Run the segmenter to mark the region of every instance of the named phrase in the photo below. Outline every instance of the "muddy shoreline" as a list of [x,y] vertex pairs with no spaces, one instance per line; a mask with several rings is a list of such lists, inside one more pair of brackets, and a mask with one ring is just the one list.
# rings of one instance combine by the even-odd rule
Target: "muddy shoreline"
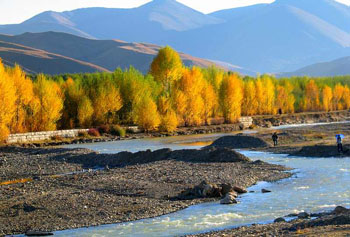
[[[198,203],[219,200],[211,198],[193,198],[186,200],[176,198],[180,193],[199,184],[204,180],[214,184],[230,184],[242,187],[248,187],[259,181],[274,181],[289,177],[291,173],[286,173],[286,167],[260,162],[247,161],[228,151],[214,150],[203,153],[173,152],[165,150],[132,154],[114,155],[100,154],[84,149],[34,148],[0,147],[1,181],[30,178],[30,182],[20,183],[0,186],[0,235],[11,234],[19,234],[31,230],[51,231],[130,221],[158,216],[177,211]],[[65,175],[61,174],[79,171],[85,169],[91,171]],[[201,157],[211,157],[211,162],[204,162]],[[104,170],[92,170],[97,166],[104,166]]]
[[304,113],[264,116],[253,116],[253,125],[249,128],[245,128],[241,123],[233,124],[226,124],[210,125],[194,127],[184,127],[178,128],[175,132],[167,133],[156,132],[144,133],[130,133],[123,137],[113,136],[109,134],[104,134],[100,137],[66,139],[63,141],[45,141],[29,143],[10,144],[11,146],[15,145],[17,146],[33,148],[38,147],[42,147],[59,146],[73,144],[96,143],[139,139],[174,136],[193,135],[201,134],[224,133],[238,132],[244,129],[249,129],[270,128],[273,126],[279,127],[277,126],[296,124],[325,123],[345,121],[350,120],[350,111],[337,111],[328,113],[322,112]]

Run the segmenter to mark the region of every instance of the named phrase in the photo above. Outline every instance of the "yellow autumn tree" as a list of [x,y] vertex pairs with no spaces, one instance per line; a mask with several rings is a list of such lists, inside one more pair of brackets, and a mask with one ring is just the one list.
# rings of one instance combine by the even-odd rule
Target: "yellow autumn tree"
[[158,98],[158,110],[161,117],[161,121],[159,126],[159,130],[165,132],[172,132],[176,130],[178,123],[177,116],[175,112],[173,110],[171,104],[170,98],[164,95],[163,95]]
[[177,116],[178,125],[179,124],[183,126],[185,125],[185,123],[184,119],[187,105],[186,103],[187,99],[186,96],[181,90],[177,89],[172,93],[172,95],[173,107]]
[[203,111],[204,121],[207,124],[205,125],[210,125],[210,117],[211,119],[218,106],[218,100],[217,96],[213,87],[210,83],[206,82],[204,82],[204,87],[203,87],[201,95],[203,99],[204,103]]
[[114,122],[115,114],[121,109],[123,105],[123,101],[118,88],[116,88],[110,81],[106,81],[97,88],[96,95],[93,100],[94,114],[94,119],[96,124],[109,124]]
[[241,115],[241,105],[243,98],[243,93],[242,82],[240,78],[235,74],[231,75],[226,75],[223,80],[221,85],[220,92],[220,105],[226,122],[231,123],[237,122]]
[[342,110],[343,108],[343,106],[342,101],[344,92],[344,88],[341,84],[337,84],[334,89],[333,92],[333,97],[334,109],[337,110]]
[[10,126],[12,133],[21,133],[29,131],[26,125],[26,121],[28,118],[27,112],[31,102],[34,98],[33,85],[32,80],[26,77],[25,73],[22,70],[17,64],[13,69],[9,70],[9,76],[13,82],[16,89],[16,104],[15,102],[16,107],[15,116],[14,116]]
[[176,113],[172,110],[169,110],[163,115],[161,117],[159,128],[160,131],[167,132],[171,132],[175,131],[178,125],[178,121]]
[[255,83],[255,100],[257,104],[257,114],[261,115],[265,113],[264,106],[264,99],[265,101],[264,94],[264,87],[261,79],[259,78],[258,78]]
[[257,101],[256,94],[256,90],[254,82],[251,79],[244,84],[244,97],[242,103],[242,114],[249,116],[256,115],[258,111],[258,105],[259,101]]
[[178,53],[170,47],[167,46],[159,50],[158,55],[154,59],[150,67],[149,73],[153,76],[155,80],[162,84],[164,92],[170,93],[171,84],[181,78],[183,64],[181,59]]
[[323,110],[329,112],[327,111],[331,111],[333,106],[332,107],[332,103],[333,95],[332,90],[329,86],[325,86],[323,89],[322,94],[322,100],[323,106]]
[[276,103],[277,109],[283,113],[294,113],[294,110],[295,98],[293,94],[292,95],[293,87],[289,82],[286,82],[285,85],[278,85],[277,88],[277,92]]
[[275,101],[275,87],[270,77],[264,76],[263,81],[264,86],[263,89],[263,99],[260,103],[264,104],[263,105],[263,113],[266,114],[276,114]]
[[10,132],[9,127],[15,115],[16,109],[16,103],[17,99],[16,94],[16,89],[13,80],[6,71],[4,66],[0,58],[0,142],[5,141],[8,136]]
[[344,109],[348,109],[346,110],[350,109],[350,90],[348,86],[345,86],[344,89],[343,97],[344,103]]
[[77,110],[77,118],[79,122],[80,127],[82,127],[89,128],[92,124],[92,119],[94,112],[94,110],[91,101],[87,96],[83,96],[81,100],[79,102]]
[[309,111],[318,111],[320,106],[319,91],[319,89],[314,80],[310,80],[306,85],[305,94],[305,102],[306,110]]
[[39,106],[39,110],[35,113],[34,126],[36,131],[50,131],[56,129],[58,120],[61,118],[63,106],[63,103],[61,91],[57,84],[53,81],[45,79],[47,78],[41,73],[34,84],[34,92],[38,100]]
[[186,126],[194,126],[202,124],[203,120],[204,106],[204,102],[202,96],[202,92],[204,84],[203,74],[199,68],[195,67],[189,69],[185,68],[183,71],[183,75],[178,84],[178,88],[184,93],[186,100],[185,104],[186,106],[183,119]]
[[142,129],[147,132],[149,131],[156,130],[159,126],[160,122],[160,118],[159,114],[157,110],[157,106],[156,104],[151,97],[146,95],[142,98],[138,104],[136,104],[133,119],[134,117],[134,122]]

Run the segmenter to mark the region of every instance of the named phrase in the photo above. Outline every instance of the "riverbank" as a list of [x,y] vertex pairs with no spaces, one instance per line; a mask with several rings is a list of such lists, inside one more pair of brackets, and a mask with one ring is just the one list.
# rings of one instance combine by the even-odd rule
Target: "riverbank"
[[[109,134],[104,134],[100,137],[94,137],[92,136],[67,139],[66,138],[54,137],[54,140],[48,140],[37,142],[33,142],[13,144],[19,146],[32,148],[39,147],[62,146],[62,145],[77,144],[108,142],[129,140],[162,137],[177,136],[203,134],[224,133],[240,132],[244,128],[243,124],[238,123],[234,124],[217,124],[193,127],[180,127],[174,132],[169,133],[161,132],[151,132],[147,133],[137,132],[128,132],[125,137],[113,136]],[[249,129],[259,130],[261,128],[270,128],[273,126],[279,126],[295,124],[327,123],[345,121],[350,120],[350,111],[337,111],[333,112],[315,112],[278,115],[253,116],[253,124]]]
[[[270,181],[279,180],[290,176],[284,167],[263,162],[252,162],[237,154],[232,151],[214,149],[198,153],[198,151],[170,151],[166,149],[154,152],[148,151],[136,153],[122,153],[114,155],[100,154],[84,149],[36,148],[0,147],[1,182],[12,180],[13,184],[0,185],[0,235],[23,233],[30,230],[39,230],[50,231],[123,222],[153,217],[177,211],[194,204],[216,200],[212,198],[192,198],[185,200],[178,198],[183,191],[194,187],[204,181],[215,184],[229,184],[245,188],[252,185],[261,180]],[[203,157],[211,160],[204,163]],[[105,169],[95,169],[99,167]]]
[[[337,123],[320,125],[288,128],[284,129],[275,129],[268,131],[262,131],[254,135],[255,136],[269,143],[270,147],[254,148],[256,150],[280,154],[288,154],[292,156],[329,158],[334,157],[338,158],[343,157],[349,157],[350,155],[349,148],[350,150],[350,122],[348,123]],[[336,134],[344,134],[346,139],[343,139],[343,153],[338,153],[335,137]],[[276,147],[272,146],[272,141],[271,137],[274,132],[277,132],[279,139],[279,145]]]

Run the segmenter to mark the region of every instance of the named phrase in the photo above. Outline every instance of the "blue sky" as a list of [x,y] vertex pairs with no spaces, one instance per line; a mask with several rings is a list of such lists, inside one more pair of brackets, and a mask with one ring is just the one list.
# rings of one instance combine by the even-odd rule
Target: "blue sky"
[[[49,10],[58,11],[72,10],[74,9],[86,7],[99,7],[122,8],[130,8],[139,6],[150,1],[151,0],[0,0],[0,24],[6,24],[19,23],[41,12]],[[219,10],[250,5],[260,3],[270,3],[274,0],[215,0],[217,1],[209,0],[177,0],[180,2],[195,9],[205,13],[208,13]],[[350,5],[350,0],[336,0],[345,4]]]

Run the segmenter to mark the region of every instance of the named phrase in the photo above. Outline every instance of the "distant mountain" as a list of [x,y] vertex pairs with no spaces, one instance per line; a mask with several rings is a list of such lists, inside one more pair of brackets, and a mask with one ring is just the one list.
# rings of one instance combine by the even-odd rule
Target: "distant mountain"
[[332,60],[350,55],[350,7],[332,0],[277,0],[270,4],[260,4],[251,6],[219,11],[207,15],[194,10],[174,0],[154,0],[140,7],[128,9],[87,8],[64,12],[44,12],[20,24],[0,26],[0,33],[11,34],[18,34],[29,32],[59,31],[93,39],[119,39],[129,42],[146,42],[158,45],[170,45],[179,51],[187,53],[197,57],[226,62],[233,65],[239,65],[244,68],[262,73],[293,71],[313,63]]
[[[30,72],[40,73],[41,72],[52,74],[82,72],[109,71],[113,71],[120,66],[123,70],[132,66],[144,73],[148,71],[150,64],[160,48],[160,46],[142,43],[130,43],[114,40],[93,40],[64,33],[50,32],[44,33],[27,33],[15,36],[4,35],[0,35],[0,56],[6,64],[11,65],[17,63]],[[190,56],[190,55],[179,53],[185,65],[190,66],[195,65],[203,67],[207,67],[215,63],[210,61]]]
[[302,76],[320,77],[327,76],[335,76],[350,75],[350,57],[346,57],[328,62],[319,63],[308,66],[293,72],[286,73],[282,73],[276,76],[281,77]]
[[8,42],[0,41],[0,57],[5,65],[9,66],[13,66],[17,63],[28,73],[36,74],[37,73],[54,74],[58,74],[63,72],[68,73],[91,72],[101,71],[108,72],[108,70],[102,67],[86,62],[78,60],[68,57],[57,54],[54,54],[46,51]]
[[169,31],[182,31],[189,30],[201,27],[205,25],[217,24],[223,21],[201,13],[173,0],[155,0],[138,8],[126,9],[91,8],[81,9],[59,13],[50,11],[42,13],[20,24],[14,25],[6,25],[0,26],[0,32],[7,34],[21,34],[27,32],[44,32],[49,31],[64,32],[88,38],[105,39],[111,39],[116,38],[131,42],[153,42],[156,37],[163,37]]

